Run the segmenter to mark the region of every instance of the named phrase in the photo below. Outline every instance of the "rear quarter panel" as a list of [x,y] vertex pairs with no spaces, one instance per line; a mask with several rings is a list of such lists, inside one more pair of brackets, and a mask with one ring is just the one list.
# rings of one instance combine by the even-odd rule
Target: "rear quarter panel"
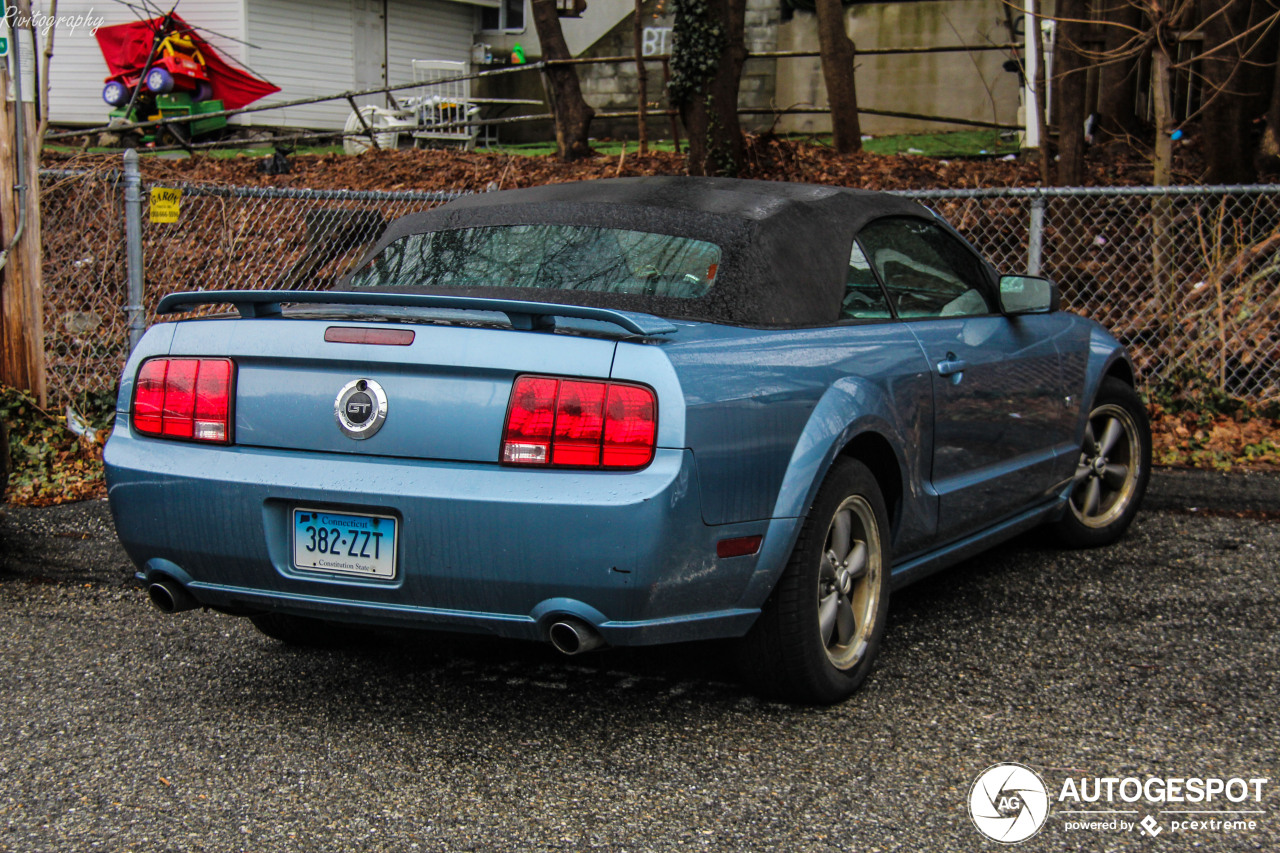
[[[702,487],[704,521],[714,525],[759,519],[803,517],[834,458],[849,441],[868,431],[882,435],[893,448],[906,495],[899,530],[903,546],[912,547],[931,530],[936,509],[924,486],[931,451],[929,428],[932,417],[931,379],[922,352],[908,330],[898,323],[871,323],[809,329],[757,330],[705,325],[680,333],[677,342],[660,345],[679,377],[686,405],[685,426],[687,446],[693,450]],[[617,356],[621,362],[628,347],[622,346]]]

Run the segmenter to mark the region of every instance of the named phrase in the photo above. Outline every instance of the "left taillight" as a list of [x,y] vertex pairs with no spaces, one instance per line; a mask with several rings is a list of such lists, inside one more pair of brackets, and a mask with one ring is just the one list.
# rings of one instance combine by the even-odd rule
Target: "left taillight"
[[143,364],[138,373],[131,412],[131,423],[139,433],[160,437],[226,444],[231,442],[231,399],[235,365],[227,358],[151,358]]
[[634,384],[551,376],[523,375],[516,378],[511,392],[500,457],[504,464],[554,467],[636,469],[647,466],[653,460],[656,444],[657,405],[654,393],[649,387]]

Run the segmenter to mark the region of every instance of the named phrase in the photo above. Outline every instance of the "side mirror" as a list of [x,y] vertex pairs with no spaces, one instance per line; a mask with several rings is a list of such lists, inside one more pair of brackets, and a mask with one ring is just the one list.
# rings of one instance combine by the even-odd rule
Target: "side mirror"
[[1000,308],[1002,313],[1006,315],[1049,313],[1059,310],[1060,297],[1057,285],[1050,280],[1042,277],[1005,275],[1000,278],[999,285]]

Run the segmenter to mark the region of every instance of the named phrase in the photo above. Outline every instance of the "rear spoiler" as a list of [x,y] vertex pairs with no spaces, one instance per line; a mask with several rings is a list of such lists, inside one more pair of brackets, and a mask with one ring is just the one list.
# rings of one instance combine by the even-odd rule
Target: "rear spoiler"
[[553,330],[556,316],[611,323],[637,335],[648,336],[672,334],[678,330],[672,323],[653,315],[611,309],[561,304],[462,296],[377,292],[331,291],[227,290],[177,293],[162,297],[157,310],[158,315],[179,313],[195,306],[230,303],[246,319],[281,316],[283,303],[306,304],[387,306],[491,311],[506,314],[513,328],[520,330]]

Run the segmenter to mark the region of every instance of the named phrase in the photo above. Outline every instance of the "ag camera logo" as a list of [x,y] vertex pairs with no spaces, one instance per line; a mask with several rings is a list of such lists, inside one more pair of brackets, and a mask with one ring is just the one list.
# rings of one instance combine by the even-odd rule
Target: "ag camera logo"
[[968,802],[969,814],[976,828],[986,836],[996,841],[1009,844],[1021,842],[1035,835],[1043,827],[1049,812],[1049,798],[1045,784],[1037,773],[1024,765],[1013,763],[1000,763],[990,767],[977,777],[970,791]]

